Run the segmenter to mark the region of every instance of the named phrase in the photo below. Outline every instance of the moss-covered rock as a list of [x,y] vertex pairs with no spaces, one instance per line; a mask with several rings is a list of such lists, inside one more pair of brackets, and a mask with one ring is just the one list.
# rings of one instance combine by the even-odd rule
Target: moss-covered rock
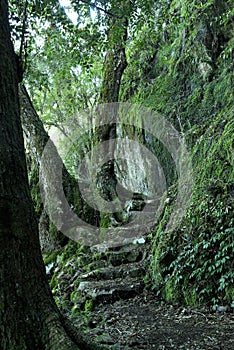
[[[234,268],[234,223],[233,219],[234,199],[233,192],[234,174],[233,170],[234,160],[233,155],[234,144],[233,137],[234,133],[233,110],[234,106],[233,83],[233,14],[228,1],[210,1],[205,4],[194,0],[186,6],[186,0],[180,8],[177,2],[165,3],[159,11],[164,11],[164,36],[155,34],[155,39],[158,43],[156,58],[153,62],[155,75],[152,80],[146,79],[145,72],[140,70],[137,92],[132,95],[132,100],[154,109],[163,114],[183,133],[191,156],[194,184],[192,202],[183,220],[173,232],[166,232],[166,225],[173,210],[174,200],[165,206],[163,214],[152,236],[152,256],[148,279],[156,293],[171,301],[182,301],[189,304],[210,303],[232,303],[233,298]],[[135,77],[131,66],[131,77]],[[130,84],[125,81],[125,88]],[[173,18],[168,17],[173,13]]]

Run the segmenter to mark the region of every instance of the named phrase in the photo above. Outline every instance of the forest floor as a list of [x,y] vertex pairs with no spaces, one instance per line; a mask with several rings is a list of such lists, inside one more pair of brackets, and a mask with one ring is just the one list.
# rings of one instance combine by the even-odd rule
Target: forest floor
[[105,349],[117,349],[121,350],[134,349],[156,349],[160,350],[173,349],[200,350],[234,350],[234,312],[214,312],[206,308],[202,308],[175,306],[157,301],[155,295],[145,292],[132,299],[124,300],[119,300],[112,304],[99,304],[92,311],[87,314],[84,322],[89,329],[89,335],[93,338],[95,342],[103,345]]

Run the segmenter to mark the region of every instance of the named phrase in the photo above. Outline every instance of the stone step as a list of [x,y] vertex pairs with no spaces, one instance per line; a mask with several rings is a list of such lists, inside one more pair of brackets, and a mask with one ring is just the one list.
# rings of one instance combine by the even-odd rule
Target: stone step
[[145,252],[144,247],[140,246],[134,247],[130,246],[120,250],[121,251],[114,251],[105,253],[106,260],[113,266],[119,266],[123,264],[125,264],[143,261],[145,257]]
[[145,244],[146,242],[147,237],[137,237],[139,238],[134,238],[124,239],[122,243],[125,243],[120,245],[119,244],[115,244],[111,245],[110,243],[108,244],[103,243],[95,245],[90,248],[90,251],[94,253],[105,253],[115,251],[121,251],[126,249],[131,248],[133,249],[137,247]]
[[142,262],[135,262],[131,263],[130,263],[118,266],[112,266],[100,268],[79,276],[79,279],[86,280],[108,280],[120,278],[134,277],[140,277],[145,275],[145,270],[144,263]]
[[108,249],[103,251],[99,250],[99,252],[94,253],[96,251],[93,251],[93,261],[95,264],[95,261],[105,261],[106,265],[115,266],[119,266],[123,264],[127,264],[129,263],[143,261],[146,256],[147,249],[146,248],[146,244],[141,244],[135,245],[137,244],[132,244],[130,245],[122,246],[121,248],[115,249]]
[[97,303],[114,302],[121,299],[128,299],[134,297],[142,292],[144,288],[144,283],[143,279],[137,278],[124,278],[126,279],[121,279],[98,281],[83,281],[79,283],[78,291],[85,296],[92,299]]

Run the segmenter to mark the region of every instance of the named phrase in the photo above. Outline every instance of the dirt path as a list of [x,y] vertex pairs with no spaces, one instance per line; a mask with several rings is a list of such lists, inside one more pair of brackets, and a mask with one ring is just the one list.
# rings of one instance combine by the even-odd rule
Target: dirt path
[[83,323],[84,327],[89,327],[90,336],[94,337],[96,343],[103,344],[105,349],[117,349],[121,350],[134,349],[156,349],[160,350],[175,349],[198,350],[234,350],[234,313],[216,313],[204,308],[178,307],[157,302],[152,294],[144,293],[130,300],[123,300],[117,301],[113,304],[100,304],[91,312]]

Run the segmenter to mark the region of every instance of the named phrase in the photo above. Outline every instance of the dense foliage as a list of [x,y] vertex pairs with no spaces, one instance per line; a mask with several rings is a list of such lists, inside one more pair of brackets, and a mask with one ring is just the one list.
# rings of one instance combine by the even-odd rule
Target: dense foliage
[[[33,35],[27,32],[28,47],[25,80],[30,91],[35,107],[46,125],[60,128],[66,117],[81,109],[92,106],[97,103],[105,67],[104,57],[107,51],[115,46],[116,36],[108,34],[116,23],[113,18],[127,17],[128,38],[120,44],[124,45],[128,65],[123,75],[120,90],[120,101],[129,100],[157,111],[169,119],[185,137],[190,151],[194,172],[194,184],[192,204],[176,232],[165,232],[166,224],[172,212],[177,189],[175,183],[169,188],[168,195],[171,199],[167,204],[157,226],[151,233],[152,246],[151,259],[147,281],[149,285],[155,292],[168,300],[184,302],[191,304],[207,303],[215,305],[222,303],[232,304],[234,299],[234,255],[234,220],[233,216],[234,180],[233,167],[234,163],[233,138],[234,131],[233,114],[233,21],[234,13],[232,0],[184,1],[175,0],[171,1],[161,0],[156,2],[152,1],[129,1],[130,11],[115,1],[71,1],[73,9],[78,15],[77,23],[71,23],[57,1],[46,1],[46,7],[40,7],[38,2],[29,2],[28,25]],[[173,164],[165,157],[164,168],[174,177]],[[64,265],[68,257],[63,254],[61,260]],[[67,167],[71,167],[71,159],[66,159]],[[157,155],[158,143],[152,144]],[[57,287],[53,278],[53,288]],[[12,6],[18,3],[12,0]]]
[[150,277],[154,280],[154,289],[168,300],[179,300],[191,304],[195,304],[207,302],[216,305],[222,303],[230,304],[233,300],[234,292],[233,288],[234,276],[233,256],[234,240],[233,211],[233,191],[234,187],[233,166],[233,133],[234,129],[233,118],[233,11],[227,2],[208,1],[204,4],[196,1],[188,4],[184,1],[184,6],[180,9],[176,2],[172,2],[169,11],[173,16],[170,24],[166,26],[167,38],[165,44],[159,45],[155,66],[155,78],[138,92],[137,98],[142,98],[145,103],[163,112],[180,127],[185,134],[187,141],[190,146],[194,172],[194,188],[193,201],[182,223],[176,232],[168,233],[163,230],[173,208],[168,206],[153,238],[154,245]]

